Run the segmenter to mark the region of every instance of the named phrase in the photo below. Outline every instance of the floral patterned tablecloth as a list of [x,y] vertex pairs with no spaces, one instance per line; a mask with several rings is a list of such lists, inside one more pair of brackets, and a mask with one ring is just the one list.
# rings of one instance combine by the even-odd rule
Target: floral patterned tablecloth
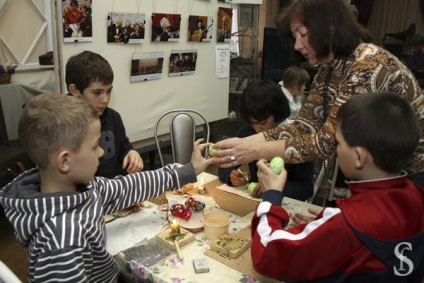
[[[148,267],[132,259],[126,255],[124,251],[128,249],[139,245],[153,238],[164,229],[170,228],[166,218],[166,213],[161,211],[159,206],[151,202],[147,201],[142,211],[127,216],[123,218],[118,218],[106,224],[107,244],[107,249],[116,259],[121,269],[123,278],[128,282],[154,282],[158,283],[167,282],[177,283],[184,282],[184,283],[205,282],[211,283],[216,282],[222,283],[243,282],[258,282],[257,280],[234,269],[204,254],[209,248],[211,241],[206,238],[203,231],[195,232],[195,240],[181,248],[183,259],[180,259],[175,251],[171,252],[169,256]],[[236,233],[249,225],[254,212],[252,212],[242,217],[236,215],[228,212],[230,218],[229,233]],[[285,198],[283,205],[290,214],[297,212],[304,212],[312,205],[287,198]],[[205,258],[209,267],[209,272],[196,274],[193,265],[193,259]]]

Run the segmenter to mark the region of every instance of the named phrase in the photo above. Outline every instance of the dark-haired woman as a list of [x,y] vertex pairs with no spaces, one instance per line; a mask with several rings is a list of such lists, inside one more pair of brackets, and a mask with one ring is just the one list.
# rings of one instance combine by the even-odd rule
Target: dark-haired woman
[[283,157],[287,163],[296,163],[329,159],[335,156],[336,143],[335,136],[336,127],[335,118],[340,106],[356,94],[372,92],[389,91],[396,93],[405,98],[413,107],[417,114],[421,128],[421,141],[415,153],[405,168],[411,180],[424,188],[424,97],[416,80],[410,70],[393,55],[384,49],[371,43],[371,37],[368,31],[358,23],[344,0],[299,0],[293,2],[282,11],[276,23],[283,36],[292,41],[295,50],[312,65],[320,65],[317,74],[314,78],[308,97],[297,118],[293,123],[285,125],[242,139],[234,138],[219,142],[215,145],[221,149],[214,158],[214,162],[224,167],[230,167],[262,158],[269,159],[277,155]]

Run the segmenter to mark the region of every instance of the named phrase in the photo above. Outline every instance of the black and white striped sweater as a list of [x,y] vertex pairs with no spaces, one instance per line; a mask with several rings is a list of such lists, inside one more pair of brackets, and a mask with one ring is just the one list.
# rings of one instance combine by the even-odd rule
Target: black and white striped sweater
[[104,225],[105,225],[103,216],[120,210],[140,202],[157,196],[168,190],[175,190],[187,183],[196,181],[195,172],[191,164],[180,167],[173,165],[168,165],[158,170],[141,172],[109,179],[97,177],[86,184],[79,187],[77,193],[60,193],[44,194],[40,192],[40,176],[37,168],[27,171],[19,176],[0,191],[0,202],[8,219],[14,227],[16,237],[21,244],[28,247],[28,282],[113,282],[119,274],[119,269],[112,256],[107,252],[105,244]]

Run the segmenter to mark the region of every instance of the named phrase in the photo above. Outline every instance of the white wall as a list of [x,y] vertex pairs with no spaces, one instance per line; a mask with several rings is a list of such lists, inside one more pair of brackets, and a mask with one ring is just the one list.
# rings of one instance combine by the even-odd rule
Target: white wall
[[[159,115],[169,109],[174,108],[192,108],[204,114],[209,122],[218,120],[228,116],[228,97],[229,79],[215,79],[215,50],[217,45],[228,45],[216,42],[216,28],[218,7],[231,7],[231,5],[213,0],[175,0],[171,1],[157,0],[93,0],[93,42],[63,43],[63,39],[59,41],[61,57],[61,71],[63,75],[66,62],[69,57],[84,50],[89,50],[99,53],[107,59],[113,68],[115,76],[111,101],[109,106],[120,112],[126,127],[127,134],[131,142],[147,139],[153,136],[153,125]],[[109,12],[146,13],[146,26],[145,39],[142,44],[106,43],[107,29],[107,16]],[[162,78],[158,80],[130,83],[130,70],[132,53],[164,52],[164,64]],[[181,25],[180,41],[176,43],[168,42],[151,42],[151,13],[162,13],[181,14],[182,18]],[[198,54],[195,74],[175,77],[168,77],[169,56],[172,50],[189,50],[197,48]],[[214,38],[213,42],[195,43],[187,42],[188,15],[213,16],[214,20],[213,32]],[[58,0],[58,18],[61,22],[62,4]]]

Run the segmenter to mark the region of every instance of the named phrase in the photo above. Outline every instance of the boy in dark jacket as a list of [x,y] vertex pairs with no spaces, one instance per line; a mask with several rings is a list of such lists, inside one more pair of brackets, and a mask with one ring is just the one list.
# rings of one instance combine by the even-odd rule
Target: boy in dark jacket
[[99,54],[89,51],[84,51],[69,58],[66,65],[66,79],[67,89],[71,95],[85,99],[88,103],[96,109],[101,122],[101,130],[100,147],[104,150],[104,154],[100,161],[96,176],[101,176],[109,178],[113,178],[117,175],[116,171],[118,164],[129,173],[141,171],[144,165],[139,153],[134,149],[127,136],[123,122],[119,113],[108,106],[112,94],[114,74],[109,62]]

